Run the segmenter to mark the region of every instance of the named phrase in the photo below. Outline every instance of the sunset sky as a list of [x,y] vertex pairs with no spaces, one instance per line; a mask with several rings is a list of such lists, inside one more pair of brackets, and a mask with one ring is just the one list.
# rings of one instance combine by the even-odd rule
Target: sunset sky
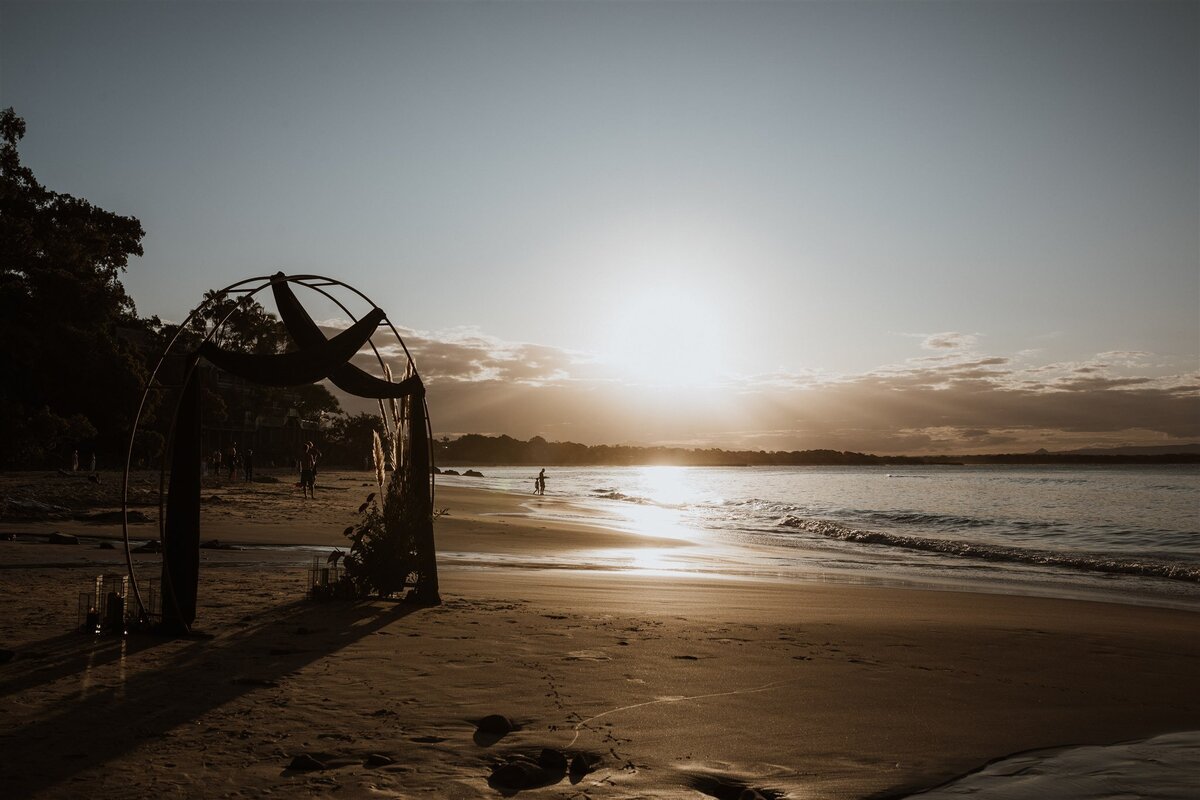
[[[0,100],[28,122],[22,157],[45,185],[142,220],[146,251],[124,277],[141,313],[181,320],[207,289],[278,270],[327,274],[364,289],[403,330],[427,382],[436,433],[500,433],[577,441],[954,453],[1200,441],[1200,4],[1193,2],[514,3],[258,2],[254,3],[12,2],[0,0]],[[314,306],[314,315],[337,324],[335,311]]]

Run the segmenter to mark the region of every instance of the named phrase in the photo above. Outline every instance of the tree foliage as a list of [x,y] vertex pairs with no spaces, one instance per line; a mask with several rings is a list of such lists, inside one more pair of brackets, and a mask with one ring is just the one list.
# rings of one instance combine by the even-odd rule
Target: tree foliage
[[326,463],[359,468],[364,467],[364,461],[369,461],[374,435],[384,435],[382,419],[377,413],[361,413],[356,415],[338,415],[332,418],[324,432],[325,445],[323,449],[323,458]]
[[119,279],[131,256],[142,256],[143,227],[136,218],[108,212],[82,199],[44,187],[20,158],[17,145],[26,133],[25,122],[10,108],[0,112],[0,333],[5,345],[0,351],[0,435],[8,442],[2,457],[7,465],[63,461],[71,450],[83,446],[115,454],[129,431],[135,398],[144,378],[144,369],[132,347],[118,338],[118,327],[138,324],[134,305]]
[[236,299],[211,289],[204,294],[202,305],[204,311],[193,320],[193,329],[202,336],[212,332],[211,343],[223,349],[241,352],[265,354],[284,352],[289,340],[286,330],[280,321],[256,300],[247,295]]

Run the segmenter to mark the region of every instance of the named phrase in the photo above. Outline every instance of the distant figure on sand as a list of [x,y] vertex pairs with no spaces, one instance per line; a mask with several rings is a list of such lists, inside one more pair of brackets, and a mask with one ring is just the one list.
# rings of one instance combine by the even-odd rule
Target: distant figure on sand
[[545,491],[545,485],[546,481],[545,476],[545,469],[542,467],[535,481],[535,493],[539,495],[544,495]]
[[237,469],[238,457],[237,444],[235,441],[230,447],[227,454],[228,458],[228,478],[231,480],[235,479],[237,475]]
[[73,472],[79,471],[80,467],[79,457],[78,450],[74,450],[72,456],[72,464],[71,468]]
[[96,465],[97,467],[96,456],[94,452],[90,455],[90,461],[89,472],[94,473],[96,472]]
[[320,451],[310,441],[305,443],[304,449],[300,458],[300,471],[302,494],[306,497],[311,496],[315,498],[315,478]]
[[253,482],[253,470],[254,468],[253,453],[252,449],[247,448],[243,458],[243,473],[245,482]]

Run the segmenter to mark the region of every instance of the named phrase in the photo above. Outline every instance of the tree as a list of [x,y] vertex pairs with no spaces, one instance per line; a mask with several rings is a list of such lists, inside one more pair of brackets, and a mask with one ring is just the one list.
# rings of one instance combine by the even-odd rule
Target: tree
[[266,354],[282,352],[289,341],[286,330],[280,321],[257,301],[247,295],[237,299],[221,294],[215,290],[205,292],[203,303],[208,304],[203,311],[193,322],[193,329],[202,336],[213,330],[212,343],[223,349],[244,352]]
[[0,432],[7,444],[1,457],[7,467],[65,459],[70,450],[86,444],[111,458],[122,449],[145,373],[134,350],[117,336],[119,326],[136,323],[136,309],[119,279],[131,256],[141,256],[144,231],[138,219],[106,211],[72,195],[50,191],[20,161],[17,145],[26,133],[25,122],[10,108],[0,112],[0,336],[5,344],[0,351]]
[[333,418],[325,433],[326,446],[323,451],[326,462],[359,468],[363,466],[363,461],[372,452],[374,435],[384,435],[383,422],[379,415],[371,413],[361,413],[353,416],[339,415]]

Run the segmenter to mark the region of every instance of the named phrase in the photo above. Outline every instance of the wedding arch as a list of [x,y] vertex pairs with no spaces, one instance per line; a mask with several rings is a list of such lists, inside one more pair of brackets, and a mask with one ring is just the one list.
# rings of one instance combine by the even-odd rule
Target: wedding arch
[[[439,595],[433,528],[434,496],[432,434],[424,386],[407,346],[385,313],[362,292],[338,280],[318,275],[286,275],[281,272],[267,277],[248,278],[221,289],[196,307],[176,330],[147,379],[129,437],[122,484],[122,533],[130,585],[140,621],[157,624],[170,633],[188,633],[195,620],[199,573],[201,480],[202,474],[200,360],[255,384],[278,387],[304,385],[327,379],[348,394],[379,400],[385,436],[390,442],[392,476],[386,487],[381,485],[381,522],[407,550],[397,585],[411,587],[414,600],[437,603]],[[130,472],[137,435],[152,391],[179,390],[159,469],[159,539],[162,545],[161,612],[153,616],[145,604],[135,571],[128,526]],[[236,305],[201,336],[192,326],[230,297],[246,302],[270,288],[281,320],[293,345],[287,352],[266,354],[238,352],[219,348],[212,338],[238,309]],[[353,324],[328,339],[293,292],[293,285],[318,293],[342,311]],[[386,335],[397,343],[406,360],[403,379],[396,382],[375,338]],[[159,377],[171,357],[183,360],[180,383],[167,386]],[[367,347],[384,376],[376,376],[353,363]],[[346,303],[364,301],[371,309],[357,318]]]

